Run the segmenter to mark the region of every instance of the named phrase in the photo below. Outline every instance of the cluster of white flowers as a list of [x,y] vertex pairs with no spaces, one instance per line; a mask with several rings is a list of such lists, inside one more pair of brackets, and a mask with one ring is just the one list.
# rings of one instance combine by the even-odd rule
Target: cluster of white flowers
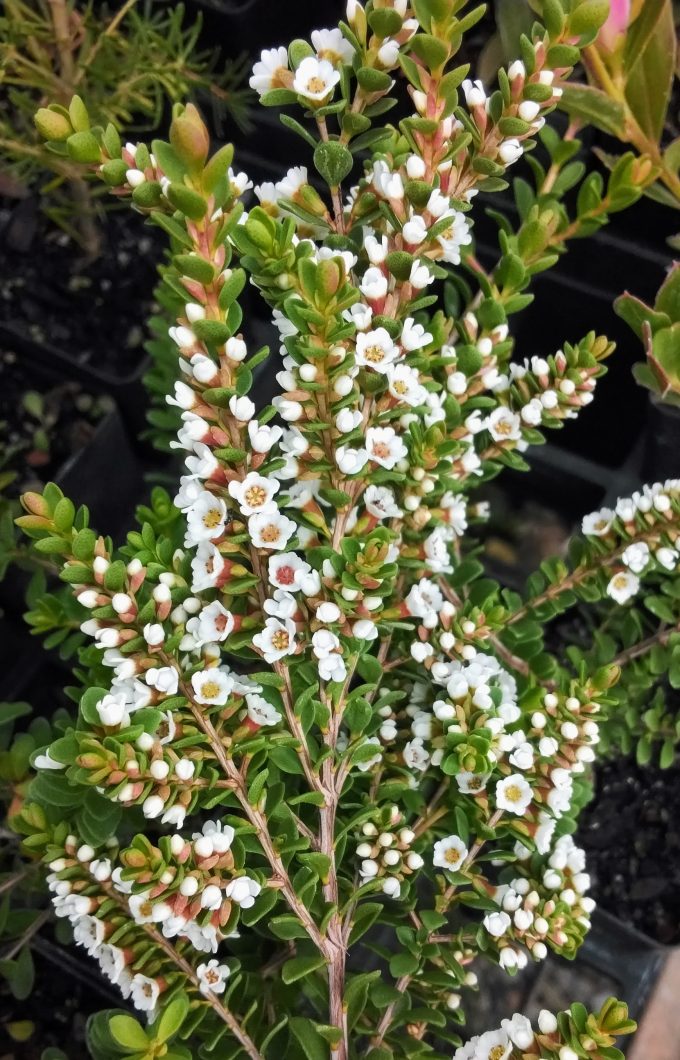
[[400,898],[403,879],[422,868],[424,861],[418,853],[411,849],[416,837],[412,829],[403,826],[404,815],[395,805],[385,812],[389,815],[389,822],[381,820],[376,824],[372,822],[365,822],[361,830],[361,837],[356,849],[356,854],[359,861],[359,877],[364,884],[378,879],[381,884],[382,893],[389,897]]
[[[484,928],[499,947],[499,965],[507,969],[522,968],[527,964],[527,952],[535,960],[542,960],[548,955],[548,944],[558,949],[568,944],[575,925],[579,935],[590,929],[590,915],[595,907],[595,901],[584,894],[590,888],[590,878],[585,871],[585,852],[575,845],[570,834],[557,839],[540,880],[535,882],[526,876],[520,876],[496,888],[493,896],[499,907],[497,912],[490,912],[483,919]],[[520,858],[529,856],[529,851],[515,851]]]
[[[155,886],[139,891],[134,889],[134,878],[123,862],[115,865],[116,839],[110,841],[108,855],[97,856],[93,848],[68,835],[64,843],[64,856],[52,860],[47,878],[55,914],[69,919],[73,927],[75,941],[99,962],[102,971],[138,1009],[148,1012],[152,1019],[163,985],[161,980],[133,972],[134,954],[129,948],[116,946],[107,940],[114,929],[106,917],[97,913],[106,899],[105,888],[118,895],[119,904],[124,903],[131,922],[140,927],[151,925],[169,939],[176,937],[187,940],[197,952],[215,953],[221,940],[226,937],[223,930],[234,904],[243,909],[251,908],[261,889],[260,883],[250,877],[233,873],[233,860],[229,854],[234,835],[233,828],[215,821],[205,821],[201,832],[193,834],[191,842],[178,835],[170,837],[170,851],[177,864],[170,863]],[[222,993],[230,968],[212,959],[197,966],[196,977],[201,993]],[[181,864],[181,882],[175,886]]]
[[[514,1014],[512,1018],[502,1020],[500,1028],[473,1037],[454,1052],[453,1060],[507,1060],[511,1057],[523,1055],[537,1045],[540,1050],[540,1043],[536,1043],[536,1034],[529,1019],[521,1014]],[[549,1037],[556,1034],[558,1027],[557,1017],[551,1012],[545,1009],[540,1011],[537,1020],[538,1032],[541,1037]],[[559,1060],[577,1060],[577,1055],[569,1046],[562,1046],[559,1050]]]
[[[607,586],[607,595],[617,603],[623,605],[636,596],[640,588],[642,578],[651,571],[671,572],[677,569],[680,558],[680,544],[674,531],[669,531],[665,524],[670,517],[673,503],[680,499],[680,479],[671,479],[664,482],[646,485],[628,497],[618,499],[613,509],[605,507],[585,516],[582,523],[582,532],[589,537],[603,539],[608,545],[619,542],[626,546],[619,549],[620,566],[611,577]],[[640,530],[646,532],[647,540],[635,540],[625,543],[632,533],[639,534]]]

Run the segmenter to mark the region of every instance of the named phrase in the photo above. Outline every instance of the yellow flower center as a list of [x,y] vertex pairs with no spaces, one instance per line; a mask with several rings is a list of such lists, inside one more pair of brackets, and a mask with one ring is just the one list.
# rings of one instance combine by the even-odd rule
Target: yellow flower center
[[385,352],[383,348],[378,345],[372,345],[374,346],[367,347],[364,353],[365,360],[371,363],[380,364],[385,358]]
[[202,693],[204,698],[213,699],[219,695],[220,691],[220,686],[215,680],[211,680],[204,683],[202,687]]
[[273,634],[271,641],[272,645],[276,651],[283,651],[287,649],[289,645],[289,634],[284,630],[279,630]]
[[508,436],[511,432],[512,428],[512,424],[507,420],[501,420],[495,425],[495,429],[497,433],[504,436]]
[[512,802],[517,802],[521,801],[522,797],[522,791],[518,785],[513,784],[509,786],[505,789],[505,795],[508,800]]
[[207,529],[213,529],[220,524],[222,516],[220,510],[217,508],[211,508],[203,515],[203,522]]
[[461,858],[460,852],[454,848],[448,848],[445,853],[445,860],[448,864],[452,866],[456,866],[460,862]]
[[280,534],[279,528],[275,524],[271,523],[262,529],[260,536],[263,541],[270,543],[278,541]]
[[323,92],[326,88],[326,83],[320,76],[315,76],[310,78],[307,84],[308,91],[316,94]]
[[492,1047],[488,1055],[488,1060],[503,1060],[505,1052],[505,1048],[501,1045],[497,1045]]
[[402,380],[398,380],[393,383],[393,390],[402,395],[408,393],[408,387],[406,383]]
[[247,504],[253,508],[261,506],[266,501],[266,492],[262,486],[251,486],[245,493],[245,499]]
[[620,589],[625,589],[627,586],[627,577],[625,573],[621,572],[614,577],[613,583],[615,588]]

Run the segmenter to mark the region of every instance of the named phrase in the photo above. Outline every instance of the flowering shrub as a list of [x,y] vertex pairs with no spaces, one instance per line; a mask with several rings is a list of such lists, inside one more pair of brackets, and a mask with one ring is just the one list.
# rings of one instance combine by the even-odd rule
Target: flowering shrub
[[[316,1058],[448,1056],[503,1060],[507,1057],[616,1058],[615,1037],[632,1029],[623,1005],[610,1000],[596,1016],[577,1004],[557,1016],[543,1011],[535,1028],[520,1014],[463,1046],[459,1032],[480,956],[513,972],[552,953],[574,956],[593,910],[584,857],[569,835],[620,667],[577,665],[550,655],[544,640],[551,620],[579,602],[628,609],[649,582],[674,587],[680,514],[679,483],[657,484],[586,520],[567,557],[543,563],[521,597],[484,576],[470,529],[487,515],[473,490],[506,467],[526,468],[522,453],[590,402],[611,344],[593,334],[527,362],[514,361],[507,317],[527,304],[530,277],[554,263],[569,237],[590,232],[641,194],[633,158],[623,158],[607,184],[586,176],[572,217],[559,198],[574,182],[572,147],[542,126],[582,48],[594,39],[607,8],[597,0],[565,3],[556,33],[537,26],[492,95],[450,62],[481,9],[464,14],[462,0],[419,0],[362,6],[350,0],[347,24],[263,53],[251,80],[266,106],[302,106],[302,118],[281,118],[309,147],[324,194],[303,165],[254,190],[260,204],[243,210],[250,180],[232,169],[229,145],[211,155],[207,131],[194,107],[176,108],[168,142],[123,143],[114,127],[86,129],[89,164],[120,198],[169,234],[173,258],[163,280],[183,306],[171,336],[179,352],[179,378],[167,400],[182,411],[176,445],[186,462],[175,504],[183,517],[144,525],[116,550],[54,486],[24,497],[21,525],[43,557],[53,557],[84,611],[83,689],[77,724],[33,759],[39,772],[16,825],[48,867],[55,912],[148,1021],[146,1030],[128,1014],[104,1013],[90,1025],[93,1055],[189,1056],[180,1039],[225,1056]],[[506,170],[533,146],[539,129],[551,158],[548,172],[535,163],[536,191],[520,181],[518,230],[502,221],[499,264],[487,273],[473,256],[473,196],[503,189]],[[253,372],[269,352],[248,350],[238,298],[248,278],[261,291],[281,335],[280,395],[259,413],[250,395]],[[404,75],[411,111],[397,126],[381,125]],[[356,181],[345,198],[340,184],[353,173]]]

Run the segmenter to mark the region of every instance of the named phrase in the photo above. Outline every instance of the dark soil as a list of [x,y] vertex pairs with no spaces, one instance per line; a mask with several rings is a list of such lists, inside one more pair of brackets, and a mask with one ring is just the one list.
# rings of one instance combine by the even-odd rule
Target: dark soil
[[640,767],[631,758],[598,764],[595,779],[595,798],[581,813],[576,841],[586,849],[593,884],[591,893],[599,905],[625,922],[665,945],[680,942],[680,766],[664,770],[650,766]]
[[37,342],[48,344],[79,364],[114,377],[125,377],[136,371],[143,359],[144,323],[152,312],[156,270],[162,254],[163,236],[126,209],[115,209],[102,215],[102,254],[95,260],[87,263],[78,244],[63,230],[53,225],[40,213],[35,199],[26,199],[17,204],[0,205],[0,323],[10,325]]
[[56,382],[41,376],[28,362],[13,351],[0,345],[0,436],[2,443],[1,472],[13,471],[16,476],[8,492],[15,495],[28,489],[38,489],[53,478],[67,459],[85,447],[90,441],[102,416],[113,407],[111,398],[89,394],[80,383],[73,381]]

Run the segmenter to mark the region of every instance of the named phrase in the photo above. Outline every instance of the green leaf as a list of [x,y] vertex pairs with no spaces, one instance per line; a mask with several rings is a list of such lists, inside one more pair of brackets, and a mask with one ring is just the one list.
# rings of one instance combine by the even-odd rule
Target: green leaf
[[198,193],[179,183],[172,183],[167,187],[166,196],[173,206],[186,216],[193,220],[199,220],[204,217],[207,207],[207,203]]
[[314,164],[321,177],[332,187],[338,186],[351,170],[353,163],[353,157],[348,148],[336,141],[326,141],[318,144],[314,152]]
[[675,69],[677,46],[672,6],[668,0],[663,7],[651,33],[647,36],[645,44],[635,59],[632,55],[632,66],[626,70],[625,98],[637,121],[646,134],[657,144],[663,131]]
[[131,1050],[147,1051],[150,1040],[141,1025],[131,1016],[118,1014],[111,1017],[109,1021],[109,1029],[112,1036],[119,1045]]
[[186,995],[182,993],[176,996],[163,1012],[157,1027],[155,1035],[157,1041],[164,1042],[178,1034],[188,1013],[189,1005]]
[[591,86],[581,85],[565,85],[560,106],[571,114],[622,140],[625,132],[625,110],[622,104],[609,98],[604,92]]
[[320,954],[306,957],[296,957],[289,960],[284,963],[281,970],[281,976],[284,983],[289,984],[297,981],[311,974],[325,964],[325,958]]
[[324,1038],[320,1035],[312,1021],[303,1017],[291,1017],[288,1022],[290,1030],[302,1049],[308,1060],[328,1060],[329,1052],[328,1045]]

